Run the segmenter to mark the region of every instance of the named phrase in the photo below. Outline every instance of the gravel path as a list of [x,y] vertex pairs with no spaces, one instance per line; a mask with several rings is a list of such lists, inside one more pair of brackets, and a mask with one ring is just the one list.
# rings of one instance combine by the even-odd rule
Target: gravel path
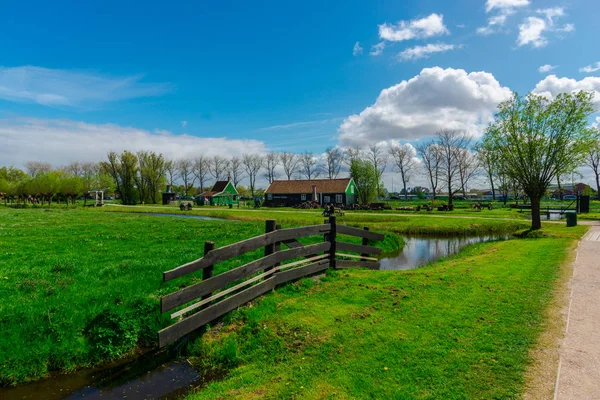
[[571,288],[570,303],[568,309],[565,337],[559,350],[560,358],[555,393],[555,399],[561,400],[580,399],[600,399],[600,225],[595,224],[581,240],[577,249],[577,256],[574,263],[573,277],[570,284]]

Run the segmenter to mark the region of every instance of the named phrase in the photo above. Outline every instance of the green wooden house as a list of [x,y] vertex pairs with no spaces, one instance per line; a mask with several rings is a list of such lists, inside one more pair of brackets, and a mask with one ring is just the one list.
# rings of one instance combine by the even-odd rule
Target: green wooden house
[[204,192],[199,195],[199,203],[204,202],[204,204],[229,206],[227,205],[237,205],[239,201],[239,196],[238,192],[231,181],[229,180],[227,181],[217,181],[210,191]]

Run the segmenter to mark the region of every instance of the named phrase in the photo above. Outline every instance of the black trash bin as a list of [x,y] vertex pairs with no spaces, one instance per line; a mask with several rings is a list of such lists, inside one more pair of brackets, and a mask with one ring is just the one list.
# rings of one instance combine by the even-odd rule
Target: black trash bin
[[577,225],[577,214],[574,212],[568,212],[567,214],[566,212],[566,217],[567,227],[572,227]]

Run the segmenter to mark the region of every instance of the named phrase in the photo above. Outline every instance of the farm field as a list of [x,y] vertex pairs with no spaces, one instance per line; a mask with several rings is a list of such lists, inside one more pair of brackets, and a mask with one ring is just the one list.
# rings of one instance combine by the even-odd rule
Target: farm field
[[[307,279],[286,286],[225,318],[223,325],[189,344],[187,355],[195,355],[194,364],[208,376],[225,376],[194,396],[206,398],[236,394],[243,398],[259,392],[283,398],[302,393],[309,397],[326,397],[334,392],[348,398],[371,397],[375,386],[388,385],[392,397],[396,390],[410,390],[417,397],[439,397],[456,384],[466,396],[478,386],[474,372],[458,380],[448,377],[453,368],[485,368],[481,378],[494,384],[489,393],[518,393],[523,388],[523,375],[529,361],[527,354],[543,324],[543,313],[569,249],[586,227],[566,228],[561,224],[546,224],[545,237],[469,246],[461,255],[415,271],[331,271],[319,280]],[[188,213],[233,219],[240,221],[211,221],[143,215],[138,212],[164,212],[155,207],[112,207],[100,209],[66,208],[11,209],[0,206],[0,313],[6,334],[0,338],[0,383],[10,385],[41,377],[53,370],[69,371],[119,357],[156,344],[156,331],[170,323],[158,310],[158,297],[189,283],[195,276],[165,284],[161,282],[161,273],[201,256],[204,240],[214,240],[218,247],[264,233],[264,219],[274,218],[285,227],[323,222],[319,211],[198,209]],[[523,219],[421,216],[355,212],[341,217],[339,222],[388,232],[448,235],[524,232],[529,222]],[[256,252],[216,266],[215,274],[240,265],[256,257]],[[476,358],[486,355],[501,363],[502,368],[472,364]],[[390,233],[382,245],[385,252],[401,246],[396,235]],[[362,378],[350,379],[363,364],[370,372]],[[474,351],[468,354],[456,353],[456,342]],[[481,317],[492,316],[491,322],[478,322]],[[431,384],[442,376],[442,386]],[[512,307],[502,307],[513,298]],[[325,360],[333,360],[327,370]]]

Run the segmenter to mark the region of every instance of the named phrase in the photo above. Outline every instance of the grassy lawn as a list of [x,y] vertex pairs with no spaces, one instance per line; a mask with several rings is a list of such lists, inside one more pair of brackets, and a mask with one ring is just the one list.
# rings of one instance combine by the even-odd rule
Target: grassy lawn
[[544,311],[551,301],[563,263],[576,239],[586,231],[585,227],[569,228],[548,224],[544,230],[545,237],[481,244],[468,247],[459,255],[418,270],[402,272],[386,271],[331,271],[320,280],[307,279],[287,286],[233,313],[223,325],[217,325],[192,345],[193,361],[209,374],[226,377],[189,396],[193,399],[238,398],[244,399],[263,398],[384,398],[413,399],[520,398],[524,388],[524,375],[531,360],[529,355],[544,325]]
[[[470,246],[458,256],[415,271],[330,271],[321,280],[309,278],[283,287],[226,317],[223,324],[212,327],[205,336],[189,342],[188,352],[207,377],[223,377],[192,397],[204,398],[229,397],[252,398],[269,397],[412,398],[519,397],[530,350],[542,326],[543,311],[552,295],[552,289],[570,245],[586,231],[585,227],[567,228],[562,224],[546,224],[543,237]],[[156,331],[170,323],[167,316],[158,313],[158,297],[198,279],[198,273],[165,284],[161,282],[162,272],[200,257],[204,241],[213,239],[218,247],[264,233],[264,219],[275,219],[285,227],[323,222],[319,211],[201,209],[190,212],[241,221],[211,221],[142,215],[138,212],[182,213],[178,209],[146,207],[106,207],[102,209],[14,209],[0,208],[0,364],[0,384],[9,385],[40,377],[53,370],[70,370],[123,356],[145,346],[156,346]],[[520,232],[526,237],[527,220],[492,218],[452,218],[447,215],[420,216],[355,212],[338,219],[343,223],[388,232],[430,234],[466,234]],[[216,266],[216,274],[257,258],[260,250]],[[401,246],[396,235],[389,234],[381,245],[386,252]]]
[[[139,347],[155,346],[157,330],[171,323],[167,316],[158,314],[158,297],[186,285],[198,277],[199,273],[168,283],[162,283],[162,272],[201,257],[204,241],[213,239],[218,247],[264,233],[264,221],[209,221],[119,213],[106,213],[93,209],[66,209],[59,207],[48,209],[11,209],[0,206],[0,327],[0,385],[8,385],[39,377],[53,370],[70,370],[121,356]],[[259,256],[260,250],[215,266],[215,274],[251,261]],[[389,234],[382,244],[385,252],[399,248],[398,238]],[[314,237],[307,242],[322,240]]]

